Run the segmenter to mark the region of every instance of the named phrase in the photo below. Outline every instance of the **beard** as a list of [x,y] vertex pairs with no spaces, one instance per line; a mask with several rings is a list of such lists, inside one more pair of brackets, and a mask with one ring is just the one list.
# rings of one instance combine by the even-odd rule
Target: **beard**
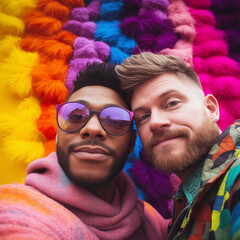
[[[144,147],[145,152],[150,161],[154,167],[163,172],[172,172],[178,175],[178,173],[184,172],[190,169],[199,164],[208,153],[216,141],[220,134],[220,131],[217,125],[208,118],[207,117],[197,131],[195,131],[194,136],[190,138],[190,131],[187,129],[181,129],[173,131],[166,130],[162,130],[155,134],[147,146]],[[177,149],[177,145],[167,145],[160,149],[155,153],[152,148],[152,143],[158,139],[163,138],[170,138],[175,136],[179,136],[185,139],[186,141],[184,149],[180,152],[176,153],[173,151]]]
[[[57,152],[58,162],[67,177],[76,185],[90,190],[97,187],[102,187],[106,185],[107,184],[119,174],[123,167],[127,159],[128,154],[128,150],[120,155],[121,156],[117,157],[115,151],[114,151],[110,148],[104,144],[100,142],[92,140],[87,140],[77,144],[73,144],[69,146],[66,153],[64,151],[59,145],[57,142]],[[113,157],[113,162],[110,171],[109,171],[107,176],[99,178],[98,179],[89,177],[84,177],[79,174],[78,176],[74,175],[70,169],[70,155],[73,151],[73,149],[79,146],[83,146],[84,145],[90,145],[95,146],[97,145],[106,148],[110,152]]]

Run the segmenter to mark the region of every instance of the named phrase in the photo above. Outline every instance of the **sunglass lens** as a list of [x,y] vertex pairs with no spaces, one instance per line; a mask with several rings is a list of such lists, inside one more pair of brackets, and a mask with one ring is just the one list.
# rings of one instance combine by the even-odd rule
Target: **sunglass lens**
[[58,121],[61,129],[68,132],[73,132],[81,128],[85,124],[89,117],[89,110],[85,105],[78,103],[69,102],[61,106],[61,107],[58,112]]
[[107,107],[102,111],[100,115],[101,121],[102,124],[105,129],[105,130],[114,135],[122,135],[127,132],[130,126],[131,122],[131,118],[129,114],[125,109],[118,107]]

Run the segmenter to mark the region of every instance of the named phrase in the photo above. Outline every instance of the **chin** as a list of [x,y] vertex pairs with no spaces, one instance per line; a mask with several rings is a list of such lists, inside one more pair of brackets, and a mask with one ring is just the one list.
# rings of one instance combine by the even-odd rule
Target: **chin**
[[92,176],[89,174],[85,176],[81,174],[82,175],[75,175],[70,173],[68,176],[68,177],[75,185],[88,189],[105,186],[107,183],[111,181],[111,177],[110,176],[102,177],[104,176],[100,177]]

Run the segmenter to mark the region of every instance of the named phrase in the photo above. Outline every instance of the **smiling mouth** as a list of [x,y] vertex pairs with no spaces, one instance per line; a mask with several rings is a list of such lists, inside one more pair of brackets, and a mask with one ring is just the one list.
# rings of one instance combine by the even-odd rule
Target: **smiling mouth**
[[161,139],[160,139],[156,141],[152,144],[152,147],[156,147],[155,146],[170,142],[171,141],[181,137],[182,136],[172,136],[174,137],[169,137]]

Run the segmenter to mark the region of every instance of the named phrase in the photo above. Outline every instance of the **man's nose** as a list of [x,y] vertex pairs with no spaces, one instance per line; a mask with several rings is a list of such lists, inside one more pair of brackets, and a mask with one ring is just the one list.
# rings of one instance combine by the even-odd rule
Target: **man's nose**
[[82,138],[90,137],[91,138],[96,138],[105,139],[107,135],[106,131],[103,128],[96,114],[93,114],[91,118],[88,121],[84,127],[80,130],[80,135],[81,133]]
[[151,114],[149,127],[151,132],[155,132],[161,129],[166,127],[170,127],[171,123],[170,119],[169,118],[167,113],[158,109],[153,109],[155,110],[152,110]]

